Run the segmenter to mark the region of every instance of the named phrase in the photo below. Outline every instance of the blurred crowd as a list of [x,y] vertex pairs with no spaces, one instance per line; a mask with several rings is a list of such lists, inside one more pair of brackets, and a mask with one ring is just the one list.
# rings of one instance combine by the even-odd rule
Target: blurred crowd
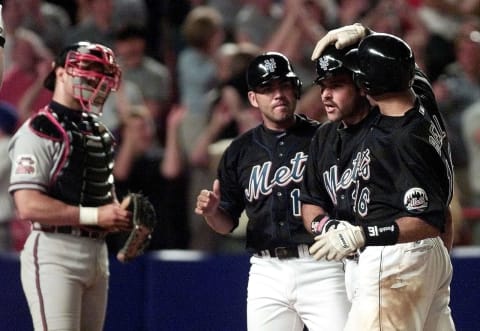
[[[66,45],[81,40],[103,43],[117,54],[122,70],[122,87],[110,96],[103,110],[102,120],[117,138],[117,152],[114,172],[119,200],[129,192],[144,192],[154,204],[160,220],[149,249],[193,249],[211,252],[242,252],[244,229],[241,225],[231,236],[223,237],[214,233],[193,210],[198,190],[211,186],[219,156],[231,139],[260,123],[260,116],[248,104],[244,70],[251,59],[264,51],[280,51],[289,58],[304,85],[297,111],[319,120],[325,120],[318,88],[313,85],[315,69],[310,57],[315,44],[328,30],[344,25],[361,22],[375,31],[392,33],[406,40],[414,50],[417,64],[424,70],[432,82],[439,106],[448,124],[457,185],[453,207],[456,228],[455,245],[480,244],[480,203],[480,0],[152,0],[8,0],[4,2],[3,14],[6,36],[4,81],[0,93],[0,148],[5,156],[9,138],[20,124],[48,103],[52,93],[43,87],[43,80],[51,68],[53,56]],[[30,225],[16,220],[14,209],[7,191],[10,166],[6,157],[0,159],[0,250],[18,251],[22,246]],[[125,238],[120,234],[108,238],[109,249],[115,253]],[[471,211],[466,217],[465,208]]]

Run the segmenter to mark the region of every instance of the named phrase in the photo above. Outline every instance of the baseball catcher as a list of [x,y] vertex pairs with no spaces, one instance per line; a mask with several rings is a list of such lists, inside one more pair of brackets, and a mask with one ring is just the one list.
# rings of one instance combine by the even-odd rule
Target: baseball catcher
[[150,201],[143,195],[139,193],[130,193],[123,199],[121,204],[122,208],[129,210],[132,214],[132,218],[133,228],[123,246],[119,251],[117,255],[117,259],[122,262],[127,262],[142,254],[149,243],[151,239],[151,234],[153,231],[157,220],[154,208]]

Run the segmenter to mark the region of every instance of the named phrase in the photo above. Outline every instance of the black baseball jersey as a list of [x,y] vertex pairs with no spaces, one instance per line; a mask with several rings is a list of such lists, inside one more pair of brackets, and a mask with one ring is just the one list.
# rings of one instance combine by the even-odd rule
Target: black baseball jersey
[[321,206],[334,218],[348,220],[356,224],[363,223],[373,224],[406,216],[419,217],[443,231],[447,209],[451,199],[453,178],[449,146],[442,120],[438,112],[430,86],[423,76],[416,76],[414,88],[418,96],[414,107],[401,117],[392,117],[381,115],[377,108],[373,108],[367,118],[355,126],[345,128],[339,123],[328,123],[319,128],[312,141],[301,197],[302,202]]
[[221,185],[221,198],[220,207],[237,221],[244,209],[248,218],[246,241],[247,250],[253,252],[270,248],[312,243],[312,237],[305,229],[301,218],[300,193],[300,185],[303,178],[310,142],[320,123],[309,119],[302,115],[295,115],[296,121],[293,127],[284,132],[272,131],[261,125],[236,138],[226,150],[223,155],[218,168],[218,175]]

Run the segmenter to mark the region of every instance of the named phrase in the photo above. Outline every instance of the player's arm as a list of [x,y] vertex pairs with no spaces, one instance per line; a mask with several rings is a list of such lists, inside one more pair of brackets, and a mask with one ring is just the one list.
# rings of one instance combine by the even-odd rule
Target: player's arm
[[225,235],[230,233],[234,228],[236,224],[231,217],[220,208],[217,208],[213,214],[209,215],[203,215],[205,220],[210,227],[217,233]]
[[307,231],[313,234],[318,234],[316,230],[317,226],[311,226],[316,224],[316,222],[320,222],[323,217],[321,217],[327,214],[322,207],[316,205],[304,203],[302,205],[302,217],[304,225]]
[[415,241],[436,237],[440,235],[440,230],[434,226],[426,222],[420,218],[414,217],[401,217],[396,220],[399,230],[398,239],[398,243],[414,242]]
[[220,182],[217,178],[213,184],[212,190],[202,189],[197,198],[197,202],[195,212],[199,215],[203,216],[208,225],[215,231],[220,234],[229,234],[238,223],[220,207],[220,199],[221,195],[220,190]]
[[[367,240],[367,244],[376,241],[375,239],[369,240],[369,236],[378,237],[378,244],[382,244],[381,228],[386,229],[387,240],[385,244],[406,243],[439,236],[445,227],[446,207],[444,201],[448,195],[448,181],[445,177],[448,173],[440,156],[429,140],[429,126],[425,125],[422,129],[417,129],[413,132],[408,130],[401,133],[396,137],[396,144],[397,154],[402,156],[404,163],[410,165],[402,171],[403,182],[392,189],[406,194],[414,188],[425,202],[420,206],[413,204],[408,208],[405,204],[399,207],[399,214],[392,220],[383,220],[381,224],[370,226],[363,226]],[[395,228],[393,232],[388,231],[389,225],[393,221]]]
[[73,205],[69,205],[59,200],[53,198],[38,190],[30,189],[21,189],[13,192],[13,197],[20,219],[48,225],[69,225],[73,226],[86,225],[95,225],[103,227],[107,229],[114,228],[117,230],[127,230],[131,228],[130,221],[130,213],[120,207],[119,203],[114,203],[99,207],[82,207]]
[[327,201],[331,201],[324,188],[323,180],[318,176],[321,172],[318,165],[320,158],[319,153],[324,149],[320,146],[320,142],[326,140],[325,136],[319,128],[312,139],[309,149],[309,156],[306,163],[303,179],[301,184],[300,199],[302,203],[301,212],[303,223],[307,231],[315,235],[319,234],[322,230],[328,217],[324,218],[327,214],[326,207]]

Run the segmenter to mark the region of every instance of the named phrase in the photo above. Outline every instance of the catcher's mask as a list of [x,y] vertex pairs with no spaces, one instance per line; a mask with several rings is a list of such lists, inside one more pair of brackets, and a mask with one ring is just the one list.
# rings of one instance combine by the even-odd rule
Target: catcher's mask
[[248,65],[246,78],[248,87],[249,90],[254,91],[261,86],[265,86],[277,79],[291,80],[295,88],[296,96],[298,99],[300,98],[302,83],[294,71],[287,57],[280,53],[276,52],[268,52],[258,56]]
[[100,114],[104,103],[110,92],[118,89],[121,77],[121,70],[117,64],[115,58],[113,51],[107,47],[99,44],[83,41],[68,46],[57,56],[53,64],[54,68],[45,79],[44,86],[48,89],[53,91],[55,87],[56,75],[56,70],[59,66],[65,68],[66,72],[73,77],[73,97],[78,100],[83,110],[87,112],[92,112],[96,114]]
[[405,90],[411,87],[413,82],[414,76],[415,64],[414,55],[410,47],[401,39],[393,35],[382,33],[375,33],[364,38],[360,43],[357,49],[350,50],[345,56],[344,65],[354,72],[354,79],[358,86],[366,91],[369,95],[377,95],[390,92],[397,92]]

